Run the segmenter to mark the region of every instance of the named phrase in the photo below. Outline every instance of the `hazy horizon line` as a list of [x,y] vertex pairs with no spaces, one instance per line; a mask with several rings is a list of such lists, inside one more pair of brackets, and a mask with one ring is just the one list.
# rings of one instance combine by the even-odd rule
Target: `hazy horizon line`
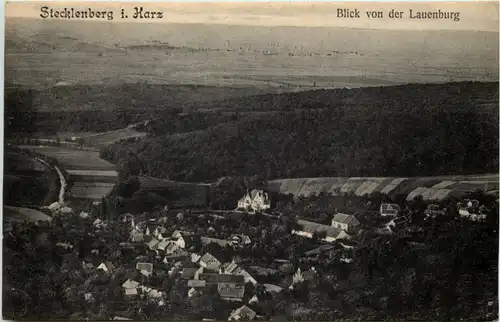
[[152,25],[159,24],[182,25],[212,25],[236,27],[270,28],[297,28],[326,29],[345,29],[352,30],[375,31],[381,31],[396,32],[400,31],[423,32],[449,31],[454,32],[470,32],[493,33],[500,34],[500,30],[484,30],[462,29],[443,28],[441,29],[420,29],[400,28],[396,29],[382,28],[352,27],[344,26],[313,26],[291,25],[284,24],[282,25],[263,25],[249,24],[242,23],[237,25],[221,22],[173,22],[169,21],[161,22],[138,22],[127,20],[118,20],[114,21],[102,20],[89,20],[82,19],[66,20],[62,19],[58,20],[55,19],[47,20],[35,17],[23,17],[13,16],[5,19],[6,25],[9,21],[16,20],[33,20],[42,22],[63,23],[97,23],[120,24],[139,24]]

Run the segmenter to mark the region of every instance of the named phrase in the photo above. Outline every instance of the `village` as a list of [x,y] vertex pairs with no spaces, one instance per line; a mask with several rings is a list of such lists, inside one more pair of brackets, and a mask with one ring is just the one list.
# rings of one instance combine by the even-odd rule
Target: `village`
[[[474,199],[463,199],[452,207],[435,204],[420,205],[408,204],[404,208],[394,203],[381,203],[378,212],[367,214],[331,213],[330,225],[285,215],[274,208],[271,195],[261,189],[252,189],[235,202],[235,212],[197,211],[162,208],[140,215],[122,214],[115,220],[108,220],[99,215],[99,202],[94,202],[88,211],[80,211],[55,203],[50,209],[54,216],[50,229],[41,234],[40,226],[14,225],[6,237],[5,243],[20,251],[36,240],[37,253],[51,253],[47,264],[43,262],[48,289],[63,281],[64,288],[53,292],[62,294],[62,302],[73,318],[108,319],[121,320],[179,318],[206,320],[267,320],[282,316],[286,318],[340,318],[348,312],[355,312],[361,298],[379,296],[370,306],[374,319],[376,308],[390,305],[391,297],[376,284],[386,278],[383,271],[388,263],[377,263],[387,256],[406,257],[409,252],[428,261],[433,255],[432,242],[436,235],[448,231],[450,223],[463,227],[485,227],[488,215],[496,211],[497,203],[485,205]],[[323,313],[314,309],[316,298],[323,292],[337,298],[335,306]],[[484,307],[492,307],[494,299],[485,299]]]

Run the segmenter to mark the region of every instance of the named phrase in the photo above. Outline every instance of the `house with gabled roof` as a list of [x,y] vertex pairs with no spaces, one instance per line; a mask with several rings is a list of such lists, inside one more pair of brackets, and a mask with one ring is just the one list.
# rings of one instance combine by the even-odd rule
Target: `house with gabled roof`
[[124,288],[126,297],[127,296],[134,296],[138,294],[137,290],[140,284],[136,281],[128,279],[127,281],[122,284],[123,289]]
[[238,264],[233,260],[231,263],[224,268],[224,273],[227,274],[231,274],[238,268]]
[[257,281],[252,277],[250,273],[249,273],[244,269],[237,265],[235,261],[233,260],[223,271],[227,274],[240,275],[244,277],[245,283],[249,282],[255,285],[257,284]]
[[144,234],[140,231],[137,229],[133,229],[130,233],[130,240],[133,242],[143,242],[144,240]]
[[245,289],[244,285],[231,283],[218,283],[217,285],[217,289],[219,294],[222,299],[229,301],[236,301],[241,302],[243,298],[245,290]]
[[245,282],[244,276],[240,275],[227,274],[207,273],[202,273],[198,275],[198,279],[201,280],[205,280],[208,285],[221,284],[221,283],[228,284],[239,284],[243,285]]
[[219,270],[219,269],[222,264],[219,260],[209,253],[205,253],[198,261],[199,265],[207,269],[214,270]]
[[383,216],[389,216],[396,217],[398,214],[400,209],[398,204],[390,203],[382,203],[380,207],[380,215]]
[[167,229],[160,225],[156,227],[153,233],[153,236],[160,240],[164,239],[165,237],[166,232],[167,234]]
[[181,233],[181,235],[177,240],[175,243],[177,246],[183,249],[187,247],[193,243],[193,236],[191,235],[184,234],[183,236]]
[[198,262],[201,257],[200,255],[195,253],[191,253],[191,262],[196,263]]
[[182,271],[182,278],[187,280],[194,279],[195,275],[199,268],[193,267],[184,267]]
[[153,250],[157,250],[157,245],[161,242],[155,238],[154,238],[148,242],[147,245],[149,249]]
[[256,296],[258,295],[254,295],[248,302],[249,304],[258,303],[259,301],[258,297]]
[[166,251],[166,248],[171,244],[173,244],[173,242],[169,240],[165,239],[163,239],[158,243],[156,247],[157,249],[162,251]]
[[239,308],[234,310],[231,314],[228,319],[229,321],[238,320],[252,320],[256,317],[257,313],[248,307],[249,306],[244,305]]
[[102,263],[96,268],[99,270],[101,270],[109,274],[113,274],[116,269],[116,268],[113,264],[113,263],[109,261],[106,261]]
[[140,273],[148,277],[152,275],[153,271],[153,265],[152,263],[138,262],[136,265],[136,269],[140,271]]
[[327,242],[331,242],[339,239],[350,238],[350,237],[344,230],[326,225],[304,220],[298,220],[298,224],[302,227],[298,230],[293,230],[292,233],[301,236],[311,238],[316,234],[325,234],[325,238],[321,238]]
[[338,228],[343,230],[347,232],[355,232],[361,223],[358,221],[354,215],[347,214],[341,213],[337,213],[332,220],[331,226],[335,228]]
[[249,236],[242,234],[232,234],[229,238],[230,241],[233,242],[237,243],[241,245],[247,245],[251,244],[251,240]]

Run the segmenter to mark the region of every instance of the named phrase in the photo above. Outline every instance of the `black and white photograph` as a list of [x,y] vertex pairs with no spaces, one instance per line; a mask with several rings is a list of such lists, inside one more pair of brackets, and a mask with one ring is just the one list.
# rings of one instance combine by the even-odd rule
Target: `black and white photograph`
[[5,320],[321,321],[493,321],[498,319],[499,193],[499,2],[68,2],[18,1],[5,4],[3,191],[2,315]]

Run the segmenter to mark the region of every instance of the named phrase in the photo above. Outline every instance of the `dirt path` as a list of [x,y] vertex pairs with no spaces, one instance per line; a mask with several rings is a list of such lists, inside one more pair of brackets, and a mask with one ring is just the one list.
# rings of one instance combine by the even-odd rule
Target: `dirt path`
[[[64,203],[64,198],[66,190],[67,184],[66,180],[64,176],[60,170],[57,166],[54,166],[54,168],[58,174],[60,183],[60,187],[58,201],[60,204]],[[47,167],[51,168],[51,166],[45,161],[39,158],[36,158],[36,161],[37,160],[47,166]]]

